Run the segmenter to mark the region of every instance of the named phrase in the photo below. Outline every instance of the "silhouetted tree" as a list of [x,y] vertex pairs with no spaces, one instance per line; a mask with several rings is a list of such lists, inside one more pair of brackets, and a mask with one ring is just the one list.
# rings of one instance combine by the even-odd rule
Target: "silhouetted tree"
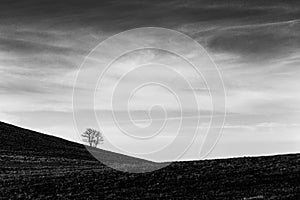
[[89,146],[93,147],[97,147],[98,144],[103,142],[104,140],[103,136],[101,132],[91,128],[87,128],[87,130],[81,135],[83,138],[83,140],[89,144]]

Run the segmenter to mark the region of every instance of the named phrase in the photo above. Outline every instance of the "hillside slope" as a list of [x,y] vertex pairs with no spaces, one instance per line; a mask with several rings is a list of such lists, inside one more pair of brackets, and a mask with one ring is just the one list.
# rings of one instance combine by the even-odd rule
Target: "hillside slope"
[[110,162],[119,162],[121,161],[125,163],[131,164],[144,162],[148,163],[149,161],[144,160],[111,152],[99,149],[87,147],[81,144],[69,141],[56,137],[44,134],[39,133],[34,131],[22,128],[12,125],[6,123],[0,122],[0,151],[4,154],[19,154],[33,156],[33,155],[38,156],[57,157],[61,158],[61,157],[70,159],[95,160],[93,156],[85,149],[88,148],[94,152],[98,152],[101,156],[103,160]]
[[[211,160],[184,162],[176,162],[165,168],[151,173],[133,174],[121,172],[111,169],[100,163],[90,155],[83,145],[24,129],[0,122],[0,199],[131,199],[259,199],[300,199],[300,154],[282,155],[262,157],[255,157],[215,160]],[[112,162],[127,161],[129,165],[148,162],[143,160],[101,150],[97,150],[102,157]]]

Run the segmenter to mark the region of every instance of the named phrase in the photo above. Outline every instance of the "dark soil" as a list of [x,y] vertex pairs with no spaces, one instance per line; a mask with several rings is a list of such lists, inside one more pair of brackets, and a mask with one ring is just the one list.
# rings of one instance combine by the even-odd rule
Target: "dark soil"
[[[83,145],[3,123],[0,123],[0,199],[291,199],[295,200],[300,199],[300,154],[295,154],[259,157],[250,157],[230,159],[211,160],[184,162],[176,162],[165,168],[150,173],[132,174],[118,171],[108,168],[92,157]],[[104,159],[117,164],[120,160],[131,165],[148,162],[143,160],[101,150],[97,150]]]

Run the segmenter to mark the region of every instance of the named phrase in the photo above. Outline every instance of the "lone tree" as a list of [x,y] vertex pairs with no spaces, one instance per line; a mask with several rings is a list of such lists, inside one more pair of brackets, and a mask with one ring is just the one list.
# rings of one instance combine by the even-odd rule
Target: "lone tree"
[[104,140],[103,136],[101,132],[91,128],[87,128],[87,129],[81,136],[83,137],[83,141],[88,143],[90,147],[97,147],[98,144],[103,142]]

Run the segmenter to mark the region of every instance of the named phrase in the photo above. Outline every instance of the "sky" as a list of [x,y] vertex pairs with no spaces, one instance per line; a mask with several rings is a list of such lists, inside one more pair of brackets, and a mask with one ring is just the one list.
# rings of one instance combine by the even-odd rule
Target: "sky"
[[[296,1],[220,1],[205,1],[183,0],[178,1],[138,0],[69,1],[47,0],[9,1],[3,0],[0,7],[0,120],[74,141],[82,142],[79,135],[86,128],[91,126],[101,130],[107,139],[102,148],[154,160],[172,160],[177,147],[188,144],[197,127],[197,138],[187,151],[179,158],[183,160],[198,159],[201,142],[207,129],[216,129],[221,128],[208,125],[213,107],[209,92],[215,92],[217,99],[220,91],[212,91],[205,87],[205,81],[198,76],[190,65],[175,54],[157,49],[143,49],[124,54],[113,62],[95,93],[95,112],[102,125],[98,127],[89,120],[90,107],[85,101],[91,88],[89,84],[97,69],[103,69],[106,62],[121,48],[143,42],[151,41],[153,45],[158,45],[167,39],[159,35],[151,38],[146,36],[147,31],[140,35],[132,34],[106,49],[97,51],[87,59],[86,68],[82,69],[86,80],[76,85],[78,72],[89,53],[101,42],[116,34],[131,29],[143,27],[160,27],[177,31],[185,34],[200,44],[208,53],[220,71],[226,93],[226,118],[219,141],[207,157],[215,158],[300,152],[300,91],[300,3]],[[178,128],[182,128],[182,138],[169,153],[152,156],[145,154],[165,147],[177,137]],[[80,104],[77,110],[83,121],[74,124],[73,111],[73,90],[74,84],[80,88],[77,99]],[[138,137],[149,137],[161,127],[165,128],[161,134],[149,140],[138,140],[128,139],[121,128]],[[145,80],[164,83],[175,91],[175,95],[166,87],[154,84],[135,89]],[[215,81],[208,68],[209,64],[202,62],[201,69],[207,72],[205,78],[213,82]],[[178,41],[181,51],[189,50],[189,46],[184,41]],[[216,109],[215,119],[224,116],[224,110]],[[112,109],[119,119],[117,124],[113,121]],[[115,149],[110,146],[108,141],[121,148]],[[189,55],[192,59],[197,57],[193,51]],[[200,118],[200,125],[196,127],[194,122]],[[132,91],[136,92],[128,102],[128,98]],[[113,89],[119,79],[122,84]],[[126,104],[132,112],[128,116]],[[133,126],[130,116],[136,121]],[[185,82],[192,83],[192,89]],[[200,116],[196,104],[200,107]],[[129,76],[122,76],[128,72]],[[181,72],[176,74],[173,70]]]

